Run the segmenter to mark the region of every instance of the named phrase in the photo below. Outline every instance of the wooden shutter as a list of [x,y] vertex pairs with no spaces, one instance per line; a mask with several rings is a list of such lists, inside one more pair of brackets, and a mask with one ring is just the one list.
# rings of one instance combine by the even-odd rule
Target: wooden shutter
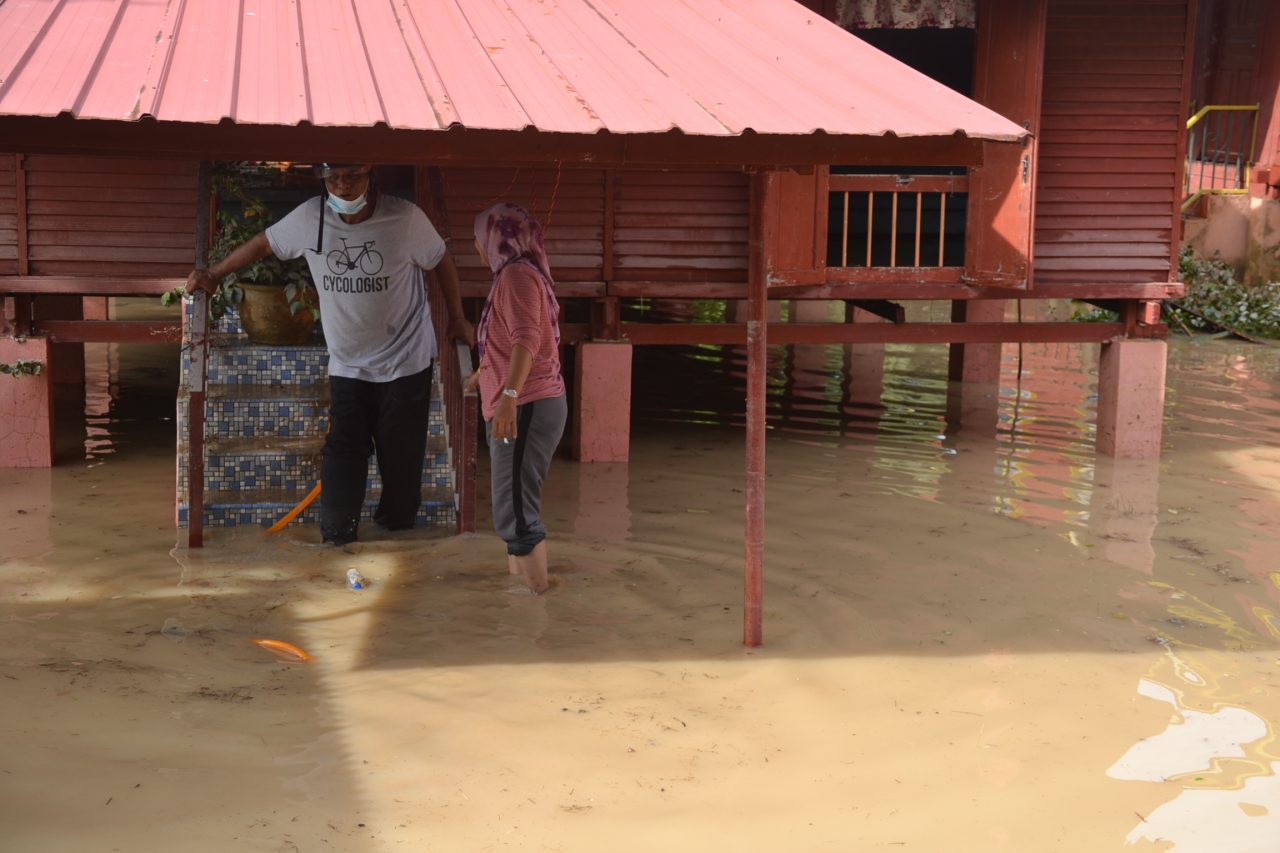
[[544,224],[548,256],[557,284],[601,281],[604,207],[604,171],[597,169],[530,169],[448,168],[442,170],[452,253],[456,257],[462,281],[487,283],[490,279],[488,268],[482,265],[474,247],[474,221],[479,212],[500,201],[510,201],[526,208]]
[[194,257],[198,166],[197,162],[33,155],[25,159],[30,267],[31,275],[61,275],[184,276],[191,269]]
[[770,173],[765,183],[763,206],[765,251],[768,285],[772,287],[821,283],[825,280],[826,269],[829,169],[823,165],[808,172],[776,171]]
[[547,251],[558,284],[597,283],[607,280],[745,281],[748,212],[746,176],[740,172],[605,171],[596,169],[530,169],[448,168],[442,170],[452,248],[464,282],[488,282],[488,274],[472,247],[474,216],[503,198],[524,205],[547,226]]
[[1186,0],[1049,0],[1046,42],[1045,83],[1039,153],[1035,246],[1035,275],[1038,282],[1076,283],[1161,282],[1174,279],[1181,165],[1179,147],[1184,117],[1184,59],[1189,14]]
[[11,154],[0,154],[0,275],[18,275],[18,208],[16,194],[17,176],[16,171],[17,157]]
[[617,173],[614,180],[613,267],[616,280],[745,281],[747,269],[748,211],[748,182],[743,172],[623,171]]

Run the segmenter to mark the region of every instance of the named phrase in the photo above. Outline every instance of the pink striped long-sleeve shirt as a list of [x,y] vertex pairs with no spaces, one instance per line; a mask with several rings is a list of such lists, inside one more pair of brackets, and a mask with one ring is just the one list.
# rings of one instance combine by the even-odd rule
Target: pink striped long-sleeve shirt
[[514,346],[520,344],[533,354],[532,366],[517,401],[520,405],[542,399],[552,398],[565,393],[555,332],[559,317],[551,316],[543,290],[543,283],[536,272],[525,263],[511,263],[501,271],[493,285],[492,300],[479,382],[483,417],[487,420],[493,419],[510,364]]

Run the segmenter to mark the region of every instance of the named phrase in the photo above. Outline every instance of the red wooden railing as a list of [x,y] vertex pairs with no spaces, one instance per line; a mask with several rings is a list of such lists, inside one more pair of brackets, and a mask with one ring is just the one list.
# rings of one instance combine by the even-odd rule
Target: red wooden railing
[[[442,399],[448,432],[453,478],[457,533],[475,532],[475,473],[477,453],[479,407],[477,393],[464,391],[464,383],[473,370],[471,353],[467,344],[451,342],[447,330],[449,313],[438,281],[433,281],[428,289],[433,324],[439,349],[436,367],[442,389]],[[444,195],[442,178],[438,169],[419,168],[415,176],[415,187],[418,204],[426,210],[440,234],[447,238],[450,232],[448,210]]]
[[450,342],[447,331],[449,313],[439,285],[434,282],[428,289],[433,323],[439,347],[439,355],[436,366],[442,390],[442,400],[447,426],[454,486],[454,499],[456,515],[456,529],[458,533],[475,532],[475,475],[478,434],[478,394],[464,390],[463,384],[473,370],[471,353],[467,344]]
[[[831,174],[828,188],[840,212],[833,224],[839,235],[839,252],[834,267],[880,269],[963,266],[963,253],[947,252],[948,238],[963,238],[964,225],[947,219],[948,199],[968,195],[968,177],[964,175],[877,175]],[[909,197],[911,210],[904,217],[902,200]],[[877,214],[883,205],[888,207],[887,213]],[[927,220],[924,210],[932,209]]]

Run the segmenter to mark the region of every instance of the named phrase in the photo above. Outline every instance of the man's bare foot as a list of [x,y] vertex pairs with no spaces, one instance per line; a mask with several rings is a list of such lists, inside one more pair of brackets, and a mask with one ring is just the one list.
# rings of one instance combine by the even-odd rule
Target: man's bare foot
[[537,544],[528,555],[514,557],[515,562],[524,578],[526,584],[533,593],[540,594],[549,588],[545,540]]

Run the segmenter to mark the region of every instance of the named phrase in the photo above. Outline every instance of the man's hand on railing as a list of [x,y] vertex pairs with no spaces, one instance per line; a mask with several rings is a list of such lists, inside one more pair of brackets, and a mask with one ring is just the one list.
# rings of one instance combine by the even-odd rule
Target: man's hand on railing
[[187,278],[185,289],[186,293],[192,294],[199,290],[212,294],[217,290],[217,279],[206,269],[198,269],[192,271]]

